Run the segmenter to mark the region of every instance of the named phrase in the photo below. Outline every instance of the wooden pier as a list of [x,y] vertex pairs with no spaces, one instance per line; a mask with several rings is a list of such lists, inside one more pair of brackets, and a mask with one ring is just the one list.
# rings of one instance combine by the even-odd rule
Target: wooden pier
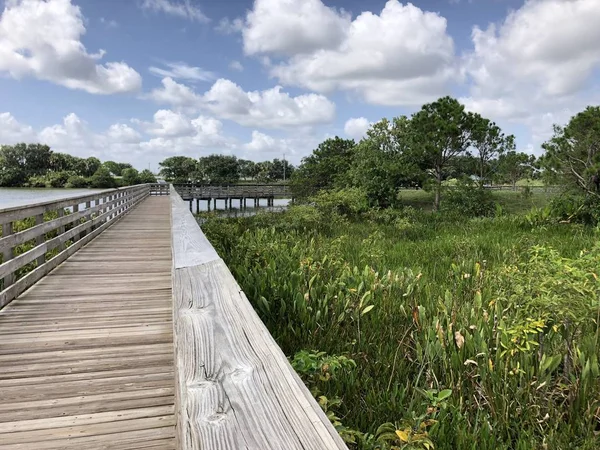
[[211,210],[211,201],[215,210],[217,207],[217,200],[223,200],[225,208],[233,208],[234,202],[239,202],[239,209],[248,207],[248,201],[252,202],[249,206],[258,207],[261,200],[267,200],[267,206],[274,206],[274,199],[292,199],[291,191],[288,185],[284,184],[273,184],[235,185],[217,186],[185,184],[174,185],[174,187],[182,199],[189,202],[190,211],[193,211],[193,202],[196,201],[196,211],[200,211],[200,201],[207,201],[207,209]]
[[142,185],[65,200],[0,210],[2,262],[0,266],[0,365],[0,449],[307,449],[340,449],[347,448],[262,323],[227,268],[202,233],[182,198],[174,191],[158,185]]

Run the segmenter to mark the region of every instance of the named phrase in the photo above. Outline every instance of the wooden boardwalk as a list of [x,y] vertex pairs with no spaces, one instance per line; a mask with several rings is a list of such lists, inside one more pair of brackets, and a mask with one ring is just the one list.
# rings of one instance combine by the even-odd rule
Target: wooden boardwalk
[[175,449],[174,386],[171,273],[172,269],[171,248],[170,197],[149,197],[22,295],[0,311],[0,450],[21,449],[31,450],[54,449]]

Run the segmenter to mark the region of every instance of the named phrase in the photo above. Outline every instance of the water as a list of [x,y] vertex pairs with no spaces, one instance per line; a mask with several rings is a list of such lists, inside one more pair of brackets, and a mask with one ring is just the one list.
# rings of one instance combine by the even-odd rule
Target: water
[[0,188],[0,209],[20,206],[74,197],[91,194],[103,190],[93,189],[54,189],[40,188],[36,189],[28,188]]

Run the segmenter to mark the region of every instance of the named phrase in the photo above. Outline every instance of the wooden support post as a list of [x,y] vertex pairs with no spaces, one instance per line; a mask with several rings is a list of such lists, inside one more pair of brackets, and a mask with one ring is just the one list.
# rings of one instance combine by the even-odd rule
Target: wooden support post
[[[60,218],[64,216],[64,208],[59,208],[57,211],[58,218]],[[57,229],[58,235],[64,234],[65,232],[65,226],[63,225]],[[60,244],[59,243],[58,250],[59,253],[63,251],[66,247],[66,246],[64,242]]]
[[247,199],[245,198],[243,198],[243,208],[246,209],[247,207]]
[[[74,206],[73,204],[73,212],[74,214],[79,212],[79,204],[75,204]],[[79,239],[79,238],[78,234],[77,234],[73,236],[72,241],[74,243],[78,241]],[[72,227],[79,225],[79,221],[72,223]]]
[[[44,243],[45,239],[45,235],[43,233],[36,237],[36,246],[38,246]],[[38,225],[42,224],[44,221],[44,217],[43,213],[35,216],[35,224]],[[41,266],[45,262],[46,258],[45,259],[45,254],[38,256],[37,260],[37,267]]]
[[200,211],[200,200],[198,197],[196,200],[196,213],[199,213]]
[[214,202],[214,208],[216,211],[217,207],[217,200],[215,197]]
[[[8,222],[3,224],[2,225],[2,236],[4,237],[13,234],[13,229],[12,222]],[[2,251],[3,257],[3,263],[4,263],[12,259],[14,255],[12,246],[7,248]],[[5,276],[3,280],[4,280],[4,284],[3,289],[5,289],[14,283],[14,273],[10,273]]]
[[189,202],[189,206],[190,212],[194,213],[193,212],[193,199],[190,199]]

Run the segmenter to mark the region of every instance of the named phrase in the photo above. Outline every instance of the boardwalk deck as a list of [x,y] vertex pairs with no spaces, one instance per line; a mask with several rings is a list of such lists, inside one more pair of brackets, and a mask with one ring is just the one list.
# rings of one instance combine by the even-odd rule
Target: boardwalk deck
[[173,341],[172,322],[170,201],[168,197],[149,197],[122,219],[105,231],[30,289],[0,311],[0,449],[162,449],[175,448]]

